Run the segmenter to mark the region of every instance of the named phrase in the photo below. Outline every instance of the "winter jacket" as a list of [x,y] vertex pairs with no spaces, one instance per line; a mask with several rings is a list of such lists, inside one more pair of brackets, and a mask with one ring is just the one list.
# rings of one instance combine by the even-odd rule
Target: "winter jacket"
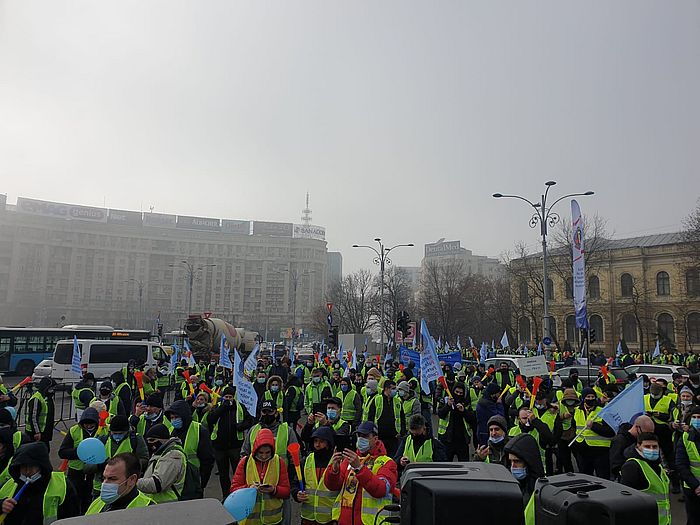
[[498,415],[505,417],[505,410],[503,404],[492,400],[485,396],[483,396],[478,402],[476,408],[477,430],[477,441],[479,445],[487,445],[489,435],[488,428],[488,422],[491,417]]
[[216,426],[217,431],[215,440],[213,440],[213,448],[217,450],[224,450],[236,448],[240,448],[242,444],[242,440],[238,440],[237,433],[246,431],[254,424],[254,420],[245,407],[241,405],[243,416],[241,421],[236,422],[237,416],[237,410],[240,403],[235,400],[229,405],[222,402],[212,409],[207,419],[207,423],[211,433]]
[[173,437],[164,444],[156,453],[152,455],[143,477],[137,481],[137,489],[148,495],[157,494],[165,491],[169,489],[183,478],[186,460],[181,450],[174,448],[174,445],[181,445],[180,439]]
[[[337,525],[362,525],[361,513],[362,507],[362,492],[367,491],[373,498],[382,498],[393,493],[398,479],[397,464],[391,460],[384,464],[374,475],[369,468],[361,468],[356,474],[358,485],[352,508],[342,507]],[[343,460],[337,472],[331,468],[327,469],[324,480],[327,488],[332,491],[337,491],[341,490],[350,470],[348,460]],[[376,446],[370,452],[370,457],[386,456],[386,450],[382,442],[378,441]]]
[[[197,451],[197,457],[200,463],[199,469],[201,480],[201,485],[204,489],[208,483],[215,460],[209,431],[206,426],[199,424],[199,439]],[[192,415],[191,406],[184,400],[179,400],[174,402],[165,413],[175,413],[182,419],[183,423],[181,429],[172,429],[171,436],[178,438],[184,448],[186,445],[186,437],[192,422]]]
[[544,476],[545,473],[538,444],[534,437],[527,434],[520,434],[510,439],[504,448],[505,454],[513,454],[522,460],[525,464],[527,468],[527,477],[518,481],[523,495],[523,506],[526,507],[534,490],[537,479]]
[[[261,462],[254,459],[255,454],[260,447],[264,445],[269,445],[274,449],[274,437],[272,433],[269,429],[261,429],[254,442],[252,455],[257,469],[260,480],[263,480],[268,466],[270,462]],[[273,496],[280,499],[288,499],[290,495],[290,485],[287,464],[284,458],[280,458],[280,465],[279,480],[274,492]],[[248,460],[248,456],[243,456],[237,466],[230,488],[230,492],[249,486],[246,477],[246,465]]]

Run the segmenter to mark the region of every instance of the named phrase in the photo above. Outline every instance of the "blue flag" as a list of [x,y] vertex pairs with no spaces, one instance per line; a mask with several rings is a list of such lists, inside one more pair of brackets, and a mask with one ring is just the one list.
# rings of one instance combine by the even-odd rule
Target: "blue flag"
[[471,337],[467,338],[469,339],[470,348],[475,348],[475,346],[472,338]]
[[640,377],[603,407],[603,408],[596,416],[607,423],[616,433],[622,423],[632,423],[635,418],[645,413],[643,382],[643,378]]
[[221,335],[220,350],[220,354],[219,365],[226,369],[232,369],[232,363],[230,358],[229,349],[226,343],[226,338],[224,334]]
[[290,370],[293,370],[295,364],[295,360],[294,351],[293,340],[290,347],[290,353],[289,351],[290,357]]
[[73,348],[71,366],[71,372],[79,376],[82,376],[81,361],[81,354],[76,334],[73,338]]
[[480,362],[485,362],[488,357],[488,353],[486,343],[482,342],[480,350]]
[[656,344],[656,345],[652,355],[652,359],[654,359],[660,356],[661,354],[659,342],[657,339]]
[[424,342],[424,346],[421,353],[420,366],[420,383],[424,393],[430,393],[429,383],[436,380],[443,375],[438,358],[436,346],[434,340],[430,334],[423,318],[421,321],[421,334]]
[[542,355],[543,353],[543,348],[541,340],[538,344],[537,350],[536,354],[538,355]]
[[621,356],[623,352],[622,350],[621,339],[618,343],[616,351],[616,356]]

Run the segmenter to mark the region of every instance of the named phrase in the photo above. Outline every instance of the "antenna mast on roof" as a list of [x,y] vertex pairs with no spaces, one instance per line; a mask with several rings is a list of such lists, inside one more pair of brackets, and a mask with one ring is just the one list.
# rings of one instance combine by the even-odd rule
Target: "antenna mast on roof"
[[307,191],[306,196],[306,205],[304,209],[302,211],[302,215],[301,219],[303,224],[307,226],[311,224],[312,219],[311,215],[312,211],[309,207],[309,194]]

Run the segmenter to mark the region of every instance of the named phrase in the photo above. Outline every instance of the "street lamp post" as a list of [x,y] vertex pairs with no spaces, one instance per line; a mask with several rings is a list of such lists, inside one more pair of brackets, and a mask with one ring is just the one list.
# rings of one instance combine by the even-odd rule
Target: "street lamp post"
[[373,261],[376,264],[380,266],[380,316],[381,346],[384,350],[385,319],[384,310],[384,276],[386,265],[390,265],[392,262],[387,255],[393,250],[400,247],[413,247],[414,243],[402,244],[398,244],[388,248],[383,244],[381,238],[375,238],[374,241],[378,243],[379,249],[369,245],[352,245],[353,248],[367,248],[373,251],[376,255]]
[[273,269],[274,272],[282,274],[287,273],[290,275],[290,280],[293,286],[292,314],[293,318],[292,339],[292,347],[293,349],[296,335],[296,313],[297,291],[298,284],[300,278],[311,275],[316,272],[313,270],[306,270],[300,273],[296,270],[283,269],[281,270]]
[[134,282],[138,286],[139,305],[139,319],[138,328],[143,328],[143,317],[144,319],[143,310],[143,294],[145,283],[141,280],[135,278],[131,278],[123,282],[128,283]]
[[192,305],[193,283],[196,276],[206,268],[212,268],[216,266],[215,264],[209,264],[198,266],[185,260],[181,260],[178,264],[169,264],[168,266],[172,268],[179,267],[185,268],[188,281],[188,302],[187,317],[189,317],[191,313]]
[[560,218],[558,214],[552,210],[555,205],[562,200],[567,198],[579,196],[589,196],[594,195],[594,191],[587,191],[583,193],[574,193],[565,195],[557,199],[553,203],[548,204],[547,200],[549,189],[557,183],[554,180],[545,182],[546,190],[541,196],[540,202],[535,203],[521,196],[515,195],[509,195],[498,193],[493,194],[493,198],[513,198],[521,200],[527,203],[535,210],[529,222],[530,227],[533,228],[540,224],[540,234],[542,238],[543,270],[543,337],[551,337],[550,327],[548,286],[547,243],[548,227],[553,227],[559,222]]

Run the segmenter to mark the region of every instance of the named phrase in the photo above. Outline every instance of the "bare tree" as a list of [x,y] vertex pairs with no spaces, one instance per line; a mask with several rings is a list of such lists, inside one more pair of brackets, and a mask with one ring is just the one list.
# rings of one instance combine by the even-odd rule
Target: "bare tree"
[[[384,272],[384,323],[385,337],[389,341],[393,338],[396,320],[400,311],[405,310],[410,311],[413,305],[412,292],[408,276],[408,274],[405,269],[398,267],[391,267]],[[379,318],[381,308],[380,293],[380,281],[381,277],[377,276],[374,284],[377,297],[376,306],[376,316]]]
[[683,223],[684,227],[684,239],[691,245],[691,257],[693,260],[695,267],[700,266],[700,199],[695,208],[685,219]]
[[438,262],[429,262],[425,265],[421,277],[420,308],[422,315],[431,326],[435,326],[437,334],[448,340],[454,340],[458,334],[465,332],[467,327],[464,297],[466,273],[462,261],[442,261]]
[[337,295],[336,309],[338,318],[338,325],[341,332],[350,333],[362,333],[374,327],[376,323],[375,313],[376,309],[376,292],[374,287],[372,274],[367,270],[360,270],[344,277],[340,283]]

